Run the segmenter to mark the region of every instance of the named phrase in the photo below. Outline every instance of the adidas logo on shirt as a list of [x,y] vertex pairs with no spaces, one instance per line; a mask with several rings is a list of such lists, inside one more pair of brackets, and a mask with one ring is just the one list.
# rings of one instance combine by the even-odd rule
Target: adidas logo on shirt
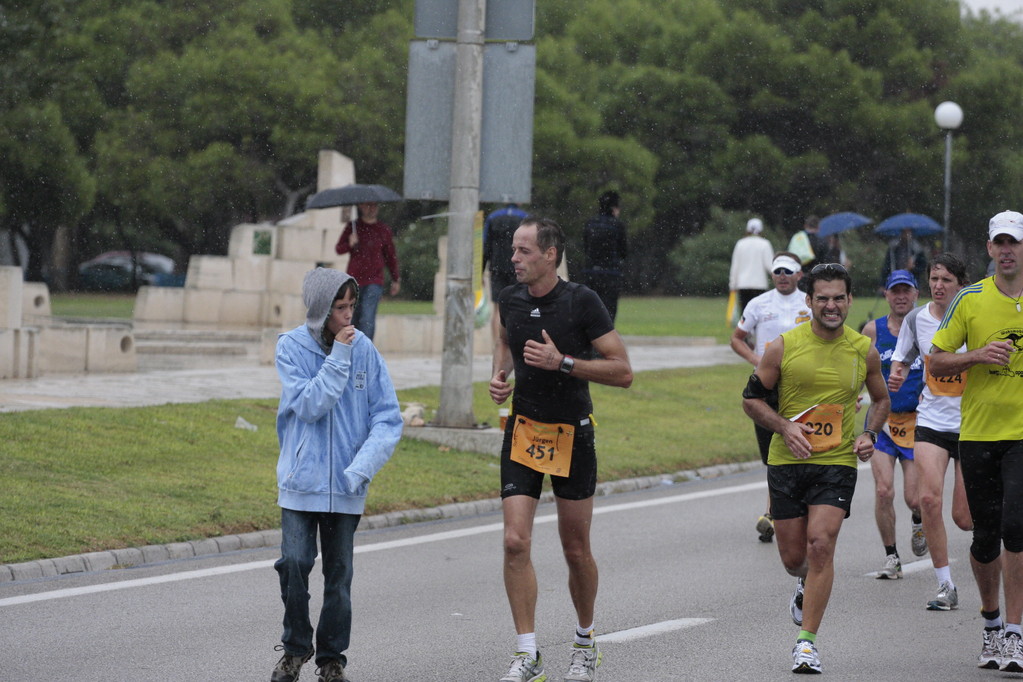
[[541,316],[540,313],[539,308],[534,308],[530,313],[530,317],[533,318],[538,318]]

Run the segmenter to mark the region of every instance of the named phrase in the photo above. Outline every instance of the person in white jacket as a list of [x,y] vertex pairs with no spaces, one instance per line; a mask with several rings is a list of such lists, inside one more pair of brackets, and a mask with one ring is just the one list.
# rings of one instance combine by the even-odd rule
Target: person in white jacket
[[770,284],[769,275],[774,257],[774,251],[770,242],[762,236],[763,224],[759,218],[752,218],[747,222],[746,231],[747,235],[737,241],[733,250],[729,276],[729,290],[738,292],[739,309],[743,311],[752,299],[768,290]]
[[[277,472],[282,529],[281,558],[275,563],[285,609],[280,659],[272,673],[270,682],[296,682],[303,664],[315,655],[320,682],[344,682],[352,619],[351,592],[354,535],[364,509],[369,482],[391,456],[402,434],[402,420],[396,395],[384,361],[368,337],[351,324],[359,289],[353,277],[337,270],[317,268],[306,275],[303,284],[303,299],[308,311],[306,323],[279,336],[275,362],[283,388],[276,421],[280,448]],[[309,614],[309,575],[316,559],[318,533],[324,579],[323,602],[313,644],[313,630]]]

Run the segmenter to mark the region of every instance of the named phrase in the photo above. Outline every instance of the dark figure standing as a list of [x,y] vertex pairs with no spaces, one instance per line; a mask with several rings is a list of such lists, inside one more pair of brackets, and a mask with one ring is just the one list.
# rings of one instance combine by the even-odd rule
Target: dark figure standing
[[599,199],[599,214],[588,221],[584,228],[584,240],[585,268],[583,272],[583,283],[596,293],[607,309],[613,323],[616,317],[619,294],[620,294],[623,264],[627,254],[626,225],[618,218],[620,211],[620,198],[617,192],[610,190],[603,193]]

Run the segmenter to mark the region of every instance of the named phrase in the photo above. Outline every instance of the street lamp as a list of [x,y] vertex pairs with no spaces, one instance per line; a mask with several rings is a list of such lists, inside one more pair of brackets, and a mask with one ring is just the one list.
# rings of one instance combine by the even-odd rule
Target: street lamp
[[944,225],[946,233],[946,240],[950,251],[954,251],[953,246],[953,236],[949,224],[950,216],[951,170],[952,137],[953,131],[961,125],[963,118],[963,111],[959,105],[951,101],[945,101],[937,106],[934,113],[935,121],[940,128],[946,131],[945,169],[944,178]]

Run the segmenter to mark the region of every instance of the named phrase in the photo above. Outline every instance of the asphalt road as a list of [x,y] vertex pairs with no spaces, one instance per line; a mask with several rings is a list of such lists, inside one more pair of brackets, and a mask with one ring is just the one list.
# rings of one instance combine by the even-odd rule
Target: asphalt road
[[[791,680],[790,653],[797,630],[789,618],[788,601],[794,581],[782,570],[774,544],[759,544],[752,527],[767,495],[763,470],[598,498],[593,541],[602,576],[596,625],[606,655],[597,679],[630,682],[693,680]],[[142,567],[0,585],[0,681],[69,680],[75,681],[266,680],[276,660],[282,608],[272,564],[278,551],[260,549]],[[497,513],[359,533],[357,541],[354,630],[348,671],[356,681],[495,681],[507,670],[514,634],[501,582],[501,518]],[[936,587],[929,559],[910,555],[908,511],[898,508],[899,540],[907,573],[902,581],[877,581],[870,574],[882,565],[883,553],[873,519],[873,487],[869,470],[861,469],[853,511],[838,541],[835,588],[818,642],[826,675],[835,680],[977,680],[1009,677],[974,667],[980,643],[979,602],[967,561],[969,534],[950,528],[953,577],[959,585],[961,609],[946,614],[924,610]],[[533,552],[539,581],[538,638],[552,680],[561,680],[574,622],[551,504],[538,511]],[[320,582],[314,570],[313,607],[318,612]],[[315,680],[313,664],[307,664],[302,680]]]

